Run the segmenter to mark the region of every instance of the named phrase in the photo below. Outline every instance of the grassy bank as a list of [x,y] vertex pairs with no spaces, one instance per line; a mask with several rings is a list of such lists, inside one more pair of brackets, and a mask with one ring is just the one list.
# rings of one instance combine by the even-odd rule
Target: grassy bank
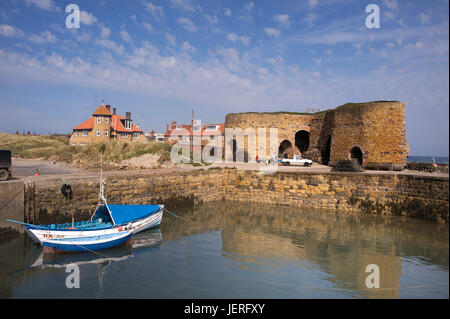
[[96,167],[99,165],[100,149],[104,149],[104,154],[103,158],[106,163],[113,164],[119,164],[124,160],[147,154],[155,154],[159,155],[158,163],[160,164],[170,159],[170,145],[166,143],[156,142],[133,142],[111,141],[94,144],[90,144],[86,146],[70,146],[68,138],[63,136],[51,136],[47,135],[37,136],[26,136],[4,133],[0,133],[0,149],[10,150],[13,156],[21,158],[41,158],[45,159],[77,163],[81,166],[90,167]]

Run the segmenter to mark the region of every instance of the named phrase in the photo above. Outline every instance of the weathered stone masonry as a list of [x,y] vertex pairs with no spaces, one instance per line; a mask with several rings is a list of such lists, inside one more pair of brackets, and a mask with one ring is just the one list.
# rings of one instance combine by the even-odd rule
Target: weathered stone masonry
[[[415,176],[398,174],[319,173],[280,172],[268,175],[253,171],[242,171],[234,169],[195,171],[182,173],[177,172],[155,175],[143,174],[124,176],[107,176],[106,196],[110,204],[165,204],[168,209],[172,209],[179,205],[197,205],[201,203],[221,200],[255,202],[285,205],[326,210],[337,210],[345,212],[368,212],[373,213],[403,215],[448,223],[448,178]],[[72,186],[74,193],[72,200],[65,199],[60,191],[61,179],[39,181],[34,184],[34,210],[27,213],[25,220],[41,223],[50,223],[70,221],[73,213],[76,220],[90,217],[98,201],[98,180],[87,180],[79,178],[65,178]]]
[[[400,169],[406,164],[406,160],[409,153],[409,146],[406,140],[405,106],[403,102],[380,101],[364,103],[349,103],[330,110],[312,114],[305,114],[284,112],[266,113],[231,113],[226,116],[225,127],[231,129],[240,128],[244,130],[248,128],[254,129],[263,128],[267,129],[278,128],[278,142],[280,154],[285,152],[291,156],[296,153],[323,164],[328,164],[332,165],[341,159],[358,158],[364,168],[385,169]],[[235,145],[237,149],[249,149],[245,141],[243,145]],[[260,158],[269,154],[269,143],[266,143],[266,154],[258,154]],[[248,154],[249,160],[254,159],[256,154]]]

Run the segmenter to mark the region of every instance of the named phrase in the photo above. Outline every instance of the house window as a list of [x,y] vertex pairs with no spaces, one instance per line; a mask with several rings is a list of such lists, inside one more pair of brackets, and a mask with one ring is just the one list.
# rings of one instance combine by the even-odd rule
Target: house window
[[125,128],[127,129],[131,129],[132,125],[131,126],[131,121],[127,120],[125,120]]
[[107,117],[105,117],[105,123],[108,124],[109,122],[109,118]]
[[100,130],[97,130],[96,132],[96,136],[100,136],[101,135]]
[[182,130],[182,125],[180,124],[178,124],[176,129],[178,130]]
[[82,132],[82,136],[88,136],[88,131],[87,130],[83,130]]
[[121,138],[127,138],[128,136],[128,134],[126,133],[122,133],[121,136]]
[[133,133],[133,137],[136,138],[140,138],[140,133]]
[[109,136],[109,130],[105,130],[104,132],[104,136],[107,137]]
[[96,121],[97,123],[101,123],[101,117],[97,116],[99,117],[96,117]]
[[206,128],[206,130],[210,131],[215,130],[216,130],[216,125],[207,125]]
[[75,137],[78,137],[78,131],[75,131]]
[[210,137],[210,141],[213,141],[214,139],[214,135],[211,135]]
[[201,126],[197,125],[194,125],[193,127],[193,131],[200,131],[201,130]]

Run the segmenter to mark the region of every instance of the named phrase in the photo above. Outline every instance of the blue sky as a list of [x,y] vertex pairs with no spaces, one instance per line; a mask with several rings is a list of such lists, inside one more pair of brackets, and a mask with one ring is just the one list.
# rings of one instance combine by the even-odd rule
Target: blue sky
[[[3,0],[0,11],[0,131],[12,132],[26,130],[42,133],[55,132],[66,133],[89,117],[102,100],[117,107],[120,114],[131,111],[134,119],[144,130],[163,131],[166,124],[173,120],[188,122],[194,107],[196,117],[204,122],[223,122],[226,113],[248,111],[304,111],[309,107],[325,110],[345,103],[392,99],[406,102],[407,135],[411,155],[435,155],[448,156],[449,142],[449,0],[412,1],[390,0],[307,0],[303,1],[159,0],[113,1]],[[76,3],[82,12],[80,29],[66,29],[66,5]],[[380,7],[380,29],[367,29],[365,7],[372,2]]]

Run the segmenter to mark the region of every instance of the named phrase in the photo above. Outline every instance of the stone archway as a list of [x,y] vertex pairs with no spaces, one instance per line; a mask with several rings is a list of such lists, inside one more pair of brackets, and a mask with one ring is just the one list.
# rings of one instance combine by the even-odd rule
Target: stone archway
[[279,144],[278,154],[281,158],[285,154],[287,154],[288,158],[292,158],[293,156],[294,150],[292,144],[289,140],[284,140]]
[[327,139],[326,146],[325,144],[325,149],[323,150],[322,157],[322,164],[327,166],[330,160],[331,152],[331,134]]
[[308,150],[310,142],[310,134],[308,131],[304,130],[299,130],[301,131],[297,131],[295,135],[295,145],[301,153],[302,155]]
[[363,162],[363,154],[362,150],[358,146],[354,146],[350,151],[350,158],[352,159],[356,159],[361,166],[362,166]]

